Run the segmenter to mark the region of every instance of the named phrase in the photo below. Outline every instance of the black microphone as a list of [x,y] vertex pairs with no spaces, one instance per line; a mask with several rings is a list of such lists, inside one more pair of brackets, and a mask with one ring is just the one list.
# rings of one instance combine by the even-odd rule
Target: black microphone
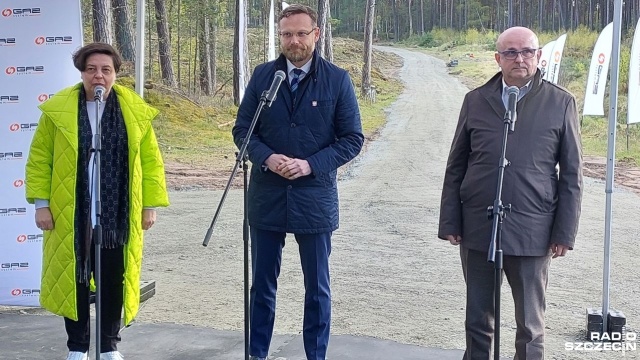
[[275,73],[273,81],[266,95],[266,104],[269,108],[270,107],[272,102],[275,100],[277,92],[282,82],[285,78],[286,76],[284,71],[280,70],[279,70]]
[[515,129],[515,124],[517,117],[516,106],[519,94],[519,88],[516,86],[511,86],[507,88],[508,99],[508,103],[507,112],[505,115],[505,119],[510,119],[510,130],[512,133]]
[[95,87],[94,92],[94,100],[102,102],[103,100],[103,96],[106,90],[103,86],[99,85]]

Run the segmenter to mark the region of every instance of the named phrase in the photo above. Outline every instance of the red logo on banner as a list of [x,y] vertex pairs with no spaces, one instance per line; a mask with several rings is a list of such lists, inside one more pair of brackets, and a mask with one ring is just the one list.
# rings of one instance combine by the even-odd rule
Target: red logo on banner
[[10,131],[14,132],[19,130],[20,129],[20,125],[16,123],[10,125]]
[[41,94],[38,96],[38,100],[39,102],[43,102],[49,99],[49,95],[45,94]]
[[606,57],[604,53],[600,53],[598,57],[598,62],[599,64],[603,64],[605,61]]
[[17,238],[17,242],[22,243],[26,241],[27,240],[27,236],[25,235],[19,235]]
[[559,62],[560,60],[560,52],[556,51],[558,52],[555,52],[554,56],[555,62]]
[[16,180],[15,180],[13,184],[15,185],[13,186],[18,188],[23,186],[24,185],[24,181],[20,179]]
[[11,75],[15,73],[16,72],[16,68],[12,66],[6,68],[5,72],[7,75]]
[[2,15],[5,17],[11,16],[12,14],[12,10],[7,8],[2,11]]
[[12,296],[20,296],[22,292],[20,289],[13,289],[11,292]]
[[41,36],[40,36],[35,39],[35,43],[38,45],[41,45],[45,43],[45,38]]

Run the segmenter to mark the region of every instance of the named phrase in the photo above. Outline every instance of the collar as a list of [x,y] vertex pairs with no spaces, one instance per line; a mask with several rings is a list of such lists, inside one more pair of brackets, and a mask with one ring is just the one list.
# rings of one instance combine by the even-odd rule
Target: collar
[[[303,71],[303,76],[309,73],[311,66],[313,57],[311,57],[302,67],[298,68]],[[291,63],[288,59],[286,59],[287,69],[287,74],[291,75],[292,71],[297,67]]]
[[[532,80],[529,80],[524,86],[519,88],[519,91],[517,101],[521,100],[531,89],[532,85]],[[504,106],[505,104],[505,109],[508,105],[508,97],[507,88],[509,87],[505,82],[503,78],[502,79],[502,91],[501,95]]]

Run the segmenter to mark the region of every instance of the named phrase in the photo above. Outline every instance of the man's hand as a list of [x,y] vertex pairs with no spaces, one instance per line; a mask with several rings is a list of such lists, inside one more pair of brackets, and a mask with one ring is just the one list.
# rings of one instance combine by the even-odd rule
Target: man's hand
[[449,242],[453,245],[459,245],[462,241],[462,237],[459,235],[447,235],[446,237]]
[[156,213],[155,209],[143,209],[142,214],[142,228],[143,230],[147,230],[151,228],[154,224],[156,220]]
[[283,176],[280,170],[278,169],[280,165],[290,160],[290,158],[284,155],[280,154],[273,154],[269,156],[265,162],[265,164],[269,169],[271,171],[282,176]]
[[281,164],[277,168],[281,175],[289,180],[293,180],[298,178],[304,176],[311,174],[311,168],[309,164],[306,160],[297,159],[293,158],[295,159],[290,159]]
[[35,217],[36,226],[40,229],[44,231],[45,230],[54,230],[54,224],[51,212],[49,207],[44,207],[36,210]]
[[563,257],[568,253],[569,249],[569,247],[565,245],[557,244],[551,244],[551,250],[553,254],[552,258]]

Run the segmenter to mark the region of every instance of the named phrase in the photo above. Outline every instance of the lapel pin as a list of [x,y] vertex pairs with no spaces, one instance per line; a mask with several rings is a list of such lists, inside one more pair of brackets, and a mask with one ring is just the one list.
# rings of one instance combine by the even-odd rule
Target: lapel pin
[[312,101],[312,106],[315,107],[317,106],[317,101],[313,100],[315,101]]

